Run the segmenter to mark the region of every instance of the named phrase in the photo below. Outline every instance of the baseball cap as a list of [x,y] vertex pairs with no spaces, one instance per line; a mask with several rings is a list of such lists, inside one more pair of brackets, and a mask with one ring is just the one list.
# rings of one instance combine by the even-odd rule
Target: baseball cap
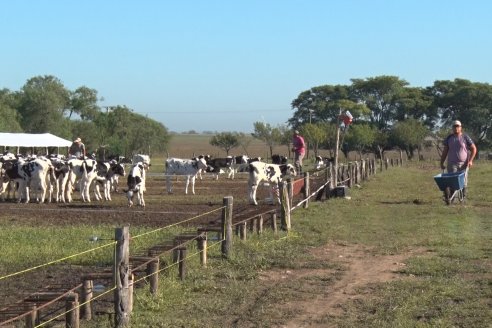
[[459,120],[455,120],[454,122],[453,120],[453,126],[461,126],[462,125],[460,121]]
[[296,130],[295,129],[294,134],[299,134],[299,132],[300,131]]

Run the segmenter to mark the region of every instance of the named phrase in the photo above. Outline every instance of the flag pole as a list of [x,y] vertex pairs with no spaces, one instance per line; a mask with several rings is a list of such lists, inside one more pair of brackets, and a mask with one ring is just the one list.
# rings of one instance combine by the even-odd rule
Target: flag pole
[[339,152],[340,132],[340,118],[342,113],[342,109],[340,107],[339,112],[339,114],[337,120],[337,125],[336,142],[335,151],[334,170],[334,184],[333,188],[336,188],[338,185],[338,166]]

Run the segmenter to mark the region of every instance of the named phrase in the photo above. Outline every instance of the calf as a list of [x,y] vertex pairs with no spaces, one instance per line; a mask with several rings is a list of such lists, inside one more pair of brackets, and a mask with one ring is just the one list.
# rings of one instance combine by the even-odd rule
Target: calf
[[[197,157],[192,158],[192,160],[198,160],[204,158],[206,162],[211,159],[211,156],[209,155],[200,155]],[[200,169],[197,174],[197,176],[200,180],[204,179],[202,177],[202,172],[206,170]]]
[[92,182],[97,176],[97,162],[92,159],[86,159],[82,160],[76,159],[72,159],[67,162],[70,168],[70,172],[67,191],[67,201],[71,203],[72,199],[71,194],[74,188],[76,181],[79,181],[80,186],[80,190],[83,202],[90,202],[90,186]]
[[325,167],[329,165],[329,163],[334,163],[334,157],[322,157],[318,155],[318,156],[315,157],[315,169],[318,170]]
[[166,170],[166,181],[167,191],[170,195],[172,192],[171,176],[176,175],[186,175],[187,179],[186,181],[185,194],[188,194],[188,186],[191,178],[192,194],[195,194],[195,188],[194,190],[196,176],[200,170],[207,170],[207,164],[204,158],[193,160],[174,158],[170,158],[165,162]]
[[102,186],[104,193],[104,199],[107,201],[111,201],[111,196],[110,194],[113,184],[117,184],[117,176],[125,176],[125,170],[123,165],[113,160],[109,162],[97,162],[97,175],[95,179],[95,196],[97,200],[103,200],[100,191],[100,186]]
[[206,161],[206,164],[212,168],[207,171],[209,171],[215,174],[215,179],[218,180],[218,175],[223,172],[222,169],[226,169],[229,172],[228,177],[228,179],[231,175],[231,168],[233,161],[233,157],[229,156],[225,158],[212,158]]
[[51,157],[51,161],[54,167],[55,182],[55,191],[56,189],[55,200],[57,202],[61,202],[65,203],[66,199],[65,195],[68,190],[69,185],[70,167],[67,160],[59,160]]
[[145,207],[145,203],[143,195],[145,190],[146,190],[145,185],[145,175],[146,177],[145,169],[146,165],[142,162],[138,162],[132,165],[130,169],[127,181],[128,190],[126,190],[128,201],[128,205],[130,208],[133,204],[133,197],[136,192],[137,195],[137,201],[139,206]]
[[46,192],[49,191],[48,201],[51,201],[51,194],[52,190],[51,185],[46,182],[54,178],[54,172],[52,164],[47,160],[45,160],[40,158],[29,161],[19,160],[11,160],[3,162],[2,169],[4,173],[5,177],[18,183],[18,202],[21,202],[23,195],[26,203],[30,202],[30,193],[29,191],[30,187],[34,190],[37,203],[45,202]]
[[[286,164],[280,165],[261,162],[254,162],[249,165],[249,171],[248,192],[249,200],[250,204],[258,205],[256,198],[256,194],[258,186],[262,181],[268,182],[274,188],[278,189],[278,183],[284,178],[288,176],[295,176],[296,172],[295,167],[291,164]],[[270,187],[270,195],[274,205],[275,203],[275,199],[272,194],[272,190]]]

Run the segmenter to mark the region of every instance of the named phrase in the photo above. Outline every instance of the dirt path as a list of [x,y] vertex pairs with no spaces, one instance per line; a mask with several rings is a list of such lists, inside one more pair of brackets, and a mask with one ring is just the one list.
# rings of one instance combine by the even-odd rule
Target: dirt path
[[263,273],[261,279],[270,280],[287,279],[298,282],[306,287],[302,289],[313,291],[313,287],[305,285],[317,280],[314,277],[336,276],[335,282],[326,287],[316,289],[311,293],[312,297],[305,297],[299,300],[290,301],[282,306],[291,309],[297,315],[281,328],[326,327],[336,327],[329,323],[331,318],[337,317],[343,314],[343,304],[349,300],[359,299],[365,297],[360,292],[360,287],[375,283],[379,283],[403,278],[398,272],[406,265],[404,260],[420,251],[413,251],[403,254],[382,256],[372,254],[371,249],[360,245],[343,245],[331,243],[324,247],[313,249],[312,253],[318,261],[328,261],[340,264],[344,270],[328,269],[308,269],[267,272]]

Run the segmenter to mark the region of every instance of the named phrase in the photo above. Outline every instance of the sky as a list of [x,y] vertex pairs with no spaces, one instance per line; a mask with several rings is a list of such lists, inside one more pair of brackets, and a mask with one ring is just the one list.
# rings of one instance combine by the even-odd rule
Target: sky
[[397,76],[416,88],[430,86],[437,80],[452,80],[459,78],[490,84],[492,80],[492,0],[478,0],[224,0],[168,0],[85,0],[81,1],[59,0],[0,0],[0,29],[2,33],[0,53],[0,87],[18,91],[31,77],[49,75],[57,77],[69,91],[84,86],[97,90],[101,106],[125,105],[135,112],[159,121],[171,131],[254,132],[254,122],[268,123],[272,126],[285,125],[294,112],[290,104],[302,92],[321,85],[350,85],[353,78],[363,79],[385,75]]

